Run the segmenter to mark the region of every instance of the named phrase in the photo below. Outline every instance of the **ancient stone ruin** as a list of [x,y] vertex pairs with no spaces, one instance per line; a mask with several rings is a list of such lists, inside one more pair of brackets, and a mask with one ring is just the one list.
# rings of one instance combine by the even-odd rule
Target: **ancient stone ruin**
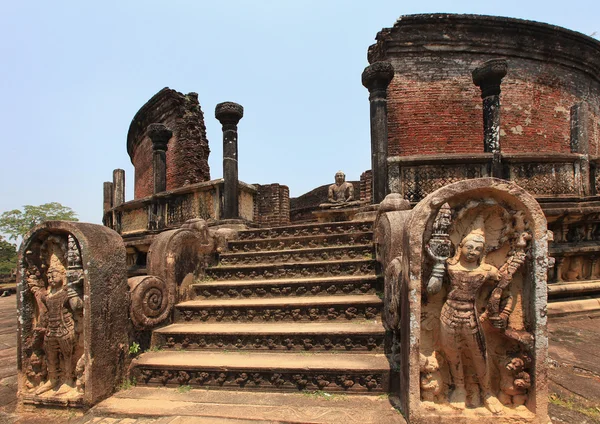
[[[18,288],[20,321],[19,348],[19,399],[26,405],[91,407],[114,392],[123,381],[149,388],[164,387],[278,393],[310,391],[354,395],[389,394],[390,404],[410,422],[547,423],[546,318],[598,308],[600,257],[599,155],[600,137],[600,43],[582,34],[540,23],[488,16],[432,14],[404,16],[378,34],[361,81],[369,93],[371,125],[371,169],[349,182],[343,172],[304,195],[292,199],[283,183],[251,184],[238,179],[238,143],[243,141],[243,106],[229,101],[216,105],[215,114],[223,129],[223,178],[211,180],[203,113],[196,93],[184,95],[166,87],[149,100],[132,119],[126,146],[135,169],[135,198],[126,202],[124,170],[114,170],[112,182],[104,183],[103,227],[90,224],[50,222],[34,229],[21,248]],[[345,165],[332,163],[331,173]]]

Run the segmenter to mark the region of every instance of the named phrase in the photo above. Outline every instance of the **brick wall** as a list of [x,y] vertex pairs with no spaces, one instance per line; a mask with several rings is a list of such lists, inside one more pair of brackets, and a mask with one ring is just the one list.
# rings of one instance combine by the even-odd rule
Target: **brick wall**
[[395,76],[388,89],[388,152],[390,156],[475,153],[483,152],[483,125],[480,89],[472,83],[471,71],[486,61],[495,58],[505,58],[508,63],[508,73],[502,82],[501,107],[501,149],[507,153],[570,153],[570,107],[582,101],[589,102],[594,120],[598,120],[600,105],[600,43],[581,34],[544,24],[513,19],[470,15],[404,15],[393,27],[382,30],[377,36],[377,43],[369,48],[369,62],[384,60],[394,64]]
[[290,210],[289,187],[275,183],[264,185],[254,184],[257,190],[254,200],[254,221],[262,227],[274,227],[286,225],[290,224]]
[[[388,91],[388,104],[389,156],[407,155],[483,152],[483,129],[480,90],[473,83],[469,72],[488,58],[475,55],[465,55],[462,61],[440,59],[436,61],[433,74],[414,74],[415,69],[422,70],[431,65],[430,58],[403,58],[401,65],[394,61],[395,66],[399,67]],[[533,66],[525,61],[510,58],[508,74],[503,81],[501,97],[501,148],[505,153],[521,152],[570,153],[570,108],[587,94],[575,88],[573,82],[574,75],[552,76],[546,66]],[[586,83],[580,75],[579,83]],[[441,73],[445,78],[439,79]]]
[[371,203],[372,195],[372,170],[367,170],[361,174],[360,179],[360,200],[364,202]]
[[166,158],[167,170],[167,191],[183,186],[187,181],[191,184],[210,180],[210,171],[208,163],[208,158],[210,151],[206,137],[206,132],[203,113],[200,107],[196,93],[183,94],[171,89],[165,88],[154,96],[138,111],[131,124],[128,135],[128,150],[135,169],[135,180],[134,194],[135,200],[153,194],[152,144],[146,133],[147,126],[152,123],[163,123],[173,131],[173,136],[169,142]]

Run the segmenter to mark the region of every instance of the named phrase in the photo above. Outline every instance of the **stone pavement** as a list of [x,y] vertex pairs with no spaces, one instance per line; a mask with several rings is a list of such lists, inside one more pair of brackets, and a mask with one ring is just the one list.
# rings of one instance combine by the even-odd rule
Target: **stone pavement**
[[[585,424],[600,423],[600,316],[585,315],[576,317],[553,318],[549,324],[550,354],[550,415],[555,424]],[[84,424],[179,424],[206,423],[225,424],[286,422],[285,417],[277,416],[265,421],[226,418],[185,416],[179,411],[164,412],[166,416],[140,417],[143,402],[135,401],[132,405],[140,404],[131,409],[131,415],[106,416],[108,409],[91,410],[84,416],[77,410],[57,411],[30,410],[17,412],[16,395],[16,297],[12,295],[0,299],[0,424],[56,424],[61,423]],[[195,390],[175,395],[174,391],[165,393],[165,402],[188,402],[188,406],[194,407],[193,397]],[[144,394],[135,390],[127,392],[120,392],[119,397],[134,400],[136,396]],[[321,400],[328,403],[332,409],[345,409],[343,396],[338,402]],[[309,399],[310,395],[298,395],[294,398],[300,407],[303,399]],[[403,422],[399,414],[395,414],[394,419],[385,422]],[[379,396],[378,402],[382,405],[388,401]],[[346,423],[353,420],[341,420]],[[201,409],[200,405],[196,404],[196,408]]]

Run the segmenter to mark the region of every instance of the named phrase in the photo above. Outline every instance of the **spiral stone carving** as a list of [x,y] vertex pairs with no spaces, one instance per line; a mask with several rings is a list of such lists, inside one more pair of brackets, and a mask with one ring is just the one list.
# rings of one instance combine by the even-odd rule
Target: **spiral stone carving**
[[175,299],[174,294],[168,287],[166,282],[160,278],[155,276],[140,276],[127,279],[130,290],[130,317],[136,329],[141,330],[147,330],[152,328],[159,324],[168,318],[173,307]]

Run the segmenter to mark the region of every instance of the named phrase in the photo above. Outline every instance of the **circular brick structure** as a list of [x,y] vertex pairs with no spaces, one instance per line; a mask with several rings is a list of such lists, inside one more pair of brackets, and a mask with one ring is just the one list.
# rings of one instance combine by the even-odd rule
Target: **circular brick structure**
[[505,58],[508,64],[508,72],[501,85],[501,148],[504,153],[570,153],[571,111],[576,104],[586,103],[589,132],[589,153],[597,156],[600,142],[600,42],[583,34],[546,24],[516,19],[473,15],[425,14],[402,16],[393,27],[380,30],[368,54],[369,62],[387,61],[392,63],[396,74],[388,89],[388,155],[395,156],[483,153],[481,90],[473,84],[472,71],[489,59]]
[[135,180],[134,196],[136,200],[153,194],[153,171],[152,162],[153,154],[152,143],[147,133],[148,126],[155,123],[164,124],[174,133],[168,143],[168,149],[166,153],[166,190],[172,190],[186,185],[210,180],[210,174],[208,159],[210,151],[207,140],[203,114],[198,101],[198,95],[194,93],[183,94],[165,87],[152,97],[135,115],[130,125],[127,137],[127,150],[135,170]]

